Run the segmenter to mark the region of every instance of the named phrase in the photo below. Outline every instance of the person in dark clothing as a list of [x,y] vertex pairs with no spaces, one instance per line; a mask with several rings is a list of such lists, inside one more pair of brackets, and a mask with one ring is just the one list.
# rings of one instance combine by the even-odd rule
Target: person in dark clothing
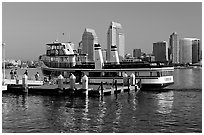
[[24,74],[26,74],[28,77],[28,71],[26,70]]
[[49,82],[51,79],[51,73],[49,76]]
[[12,69],[10,72],[11,79],[14,79],[14,74]]
[[17,69],[15,69],[14,73],[14,77],[17,78]]
[[38,72],[37,72],[35,76],[35,79],[38,80],[39,80],[39,76],[40,76]]

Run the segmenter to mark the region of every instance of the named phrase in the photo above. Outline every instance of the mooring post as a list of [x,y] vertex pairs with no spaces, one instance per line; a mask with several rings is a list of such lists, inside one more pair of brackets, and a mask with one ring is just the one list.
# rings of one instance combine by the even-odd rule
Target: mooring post
[[135,92],[137,91],[138,85],[137,87],[138,83],[137,85],[137,79],[135,79]]
[[64,77],[60,74],[57,79],[58,85],[58,89],[63,90],[64,86],[63,87]]
[[101,82],[101,96],[103,96],[103,82]]
[[115,80],[115,94],[117,98],[117,92],[118,94],[117,87],[117,80]]
[[72,75],[71,73],[70,80],[70,89],[75,90],[75,86],[76,78],[73,73]]
[[28,84],[27,79],[28,81],[28,77],[25,73],[22,78],[22,82],[23,92],[28,92]]
[[139,84],[139,88],[140,90],[142,86],[141,82],[141,79],[140,79]]
[[130,79],[129,78],[127,79],[128,91],[130,91],[130,85],[129,81]]
[[82,89],[85,90],[86,90],[86,96],[88,96],[88,78],[85,74],[82,78]]

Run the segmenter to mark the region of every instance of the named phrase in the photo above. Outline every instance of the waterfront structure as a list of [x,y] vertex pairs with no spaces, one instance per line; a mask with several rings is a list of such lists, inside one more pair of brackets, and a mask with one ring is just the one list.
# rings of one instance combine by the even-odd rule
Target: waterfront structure
[[124,33],[122,27],[120,23],[112,22],[111,21],[109,28],[108,27],[107,38],[107,61],[110,61],[111,57],[111,46],[115,46],[117,47],[120,61],[124,58],[125,52],[125,38]]
[[189,63],[190,64],[199,62],[201,59],[201,53],[200,40],[196,38],[184,38],[179,40],[180,48],[180,62],[181,64],[185,64]]
[[94,55],[95,57],[94,50],[94,44],[98,44],[98,38],[95,32],[95,30],[88,28],[86,28],[82,36],[82,51],[80,51],[84,54],[88,54],[88,61],[93,61],[95,60]]
[[135,74],[139,80],[142,88],[146,88],[163,87],[167,86],[173,83],[173,75],[174,67],[170,66],[163,66],[159,63],[152,63],[140,61],[128,61],[120,62],[117,49],[117,46],[111,45],[111,58],[109,62],[105,63],[104,62],[103,58],[100,44],[94,44],[95,56],[95,61],[89,62],[86,58],[86,54],[78,54],[74,52],[70,44],[66,43],[56,42],[46,44],[47,46],[46,54],[39,56],[39,60],[41,64],[41,67],[43,75],[48,76],[50,75],[55,77],[60,75],[60,74],[67,78],[73,73],[76,77],[76,82],[80,82],[82,75],[86,74],[89,78],[89,83],[98,85],[102,82],[113,83],[113,78],[118,80],[117,82],[123,84],[123,75],[126,71],[128,75]]
[[165,41],[161,41],[159,42],[153,43],[153,54],[155,57],[155,61],[165,62],[168,61],[168,51],[167,42]]
[[141,49],[134,49],[133,52],[133,57],[140,58],[141,58]]
[[171,34],[169,40],[169,59],[170,63],[174,63],[178,64],[179,62],[179,43],[178,34],[175,32]]

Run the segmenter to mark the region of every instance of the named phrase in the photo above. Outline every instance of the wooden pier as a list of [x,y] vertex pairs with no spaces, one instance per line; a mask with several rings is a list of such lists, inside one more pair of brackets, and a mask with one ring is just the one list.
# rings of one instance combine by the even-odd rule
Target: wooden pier
[[33,81],[23,80],[16,82],[15,80],[11,80],[9,84],[7,80],[7,88],[6,92],[21,93],[27,93],[44,94],[48,95],[52,94],[56,95],[57,94],[73,96],[84,96],[95,97],[99,97],[107,95],[111,95],[115,94],[117,96],[118,93],[129,92],[133,90],[135,90],[137,93],[140,89],[137,84],[131,84],[130,85],[129,80],[125,83],[121,85],[122,84],[119,85],[116,80],[110,84],[109,85],[102,82],[101,83],[100,85],[96,84],[88,84],[88,77],[86,76],[82,79],[82,83],[75,83],[75,75],[71,76],[69,84],[65,84],[63,76],[59,76],[57,82],[57,84],[48,84],[50,83],[45,84],[44,85],[42,81]]
[[9,87],[8,88],[6,92],[19,93],[29,93],[34,94],[51,95],[55,95],[57,94],[62,95],[77,96],[81,96],[98,97],[103,96],[116,94],[120,93],[129,92],[135,90],[136,92],[140,90],[139,89],[136,84],[136,86],[121,86],[113,87],[110,85],[100,84],[102,85],[89,85],[89,87],[88,89],[84,89],[82,88],[82,84],[76,84],[74,89],[71,89],[69,84],[64,84],[64,85],[63,89],[59,89],[58,86],[59,85],[49,85],[49,84],[38,86],[28,86],[27,91],[24,91],[24,89],[22,85],[20,84],[11,84],[7,86]]

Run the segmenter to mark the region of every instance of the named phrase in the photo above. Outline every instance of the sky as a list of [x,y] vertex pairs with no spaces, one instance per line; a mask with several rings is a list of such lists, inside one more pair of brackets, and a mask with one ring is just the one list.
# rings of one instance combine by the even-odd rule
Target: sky
[[76,48],[78,47],[78,43],[82,40],[82,35],[86,27],[88,28],[94,29],[98,37],[99,42],[104,49],[107,48],[107,31],[111,21],[113,21],[121,23],[125,36],[125,54],[129,53],[132,54],[134,49],[140,49],[146,53],[151,53],[153,49],[153,43],[160,41],[169,41],[169,36],[174,32],[178,33],[179,38],[192,37],[202,39],[202,2],[174,2],[170,3],[166,2],[163,3],[159,2],[147,2],[143,3],[137,2],[91,2],[79,2],[75,3],[71,2],[26,2],[28,3],[20,2],[2,2],[2,42],[6,43],[5,49],[6,51],[6,59],[37,60],[40,55],[45,54],[46,48],[46,43],[51,43],[57,39],[60,41],[70,41],[74,43]]

